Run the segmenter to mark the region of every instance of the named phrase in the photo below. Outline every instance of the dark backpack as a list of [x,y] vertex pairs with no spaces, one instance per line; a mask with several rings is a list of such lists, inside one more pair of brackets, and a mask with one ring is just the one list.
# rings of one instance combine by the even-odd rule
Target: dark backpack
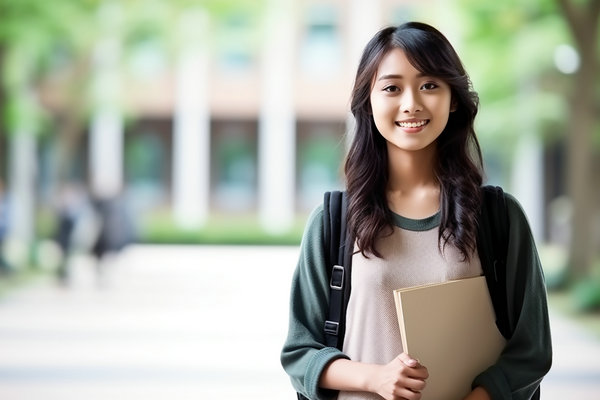
[[[350,281],[353,241],[347,240],[348,236],[346,222],[347,197],[345,192],[335,191],[325,193],[324,200],[324,239],[325,249],[328,249],[326,263],[329,267],[328,274],[330,281],[330,291],[329,314],[324,328],[328,347],[342,348],[345,329],[345,315],[350,292]],[[505,263],[508,244],[508,215],[503,191],[500,187],[490,186],[482,186],[482,204],[477,237],[477,246],[482,266],[496,315],[496,322],[500,332],[507,340],[512,336],[508,318],[506,289],[505,285],[506,279]]]

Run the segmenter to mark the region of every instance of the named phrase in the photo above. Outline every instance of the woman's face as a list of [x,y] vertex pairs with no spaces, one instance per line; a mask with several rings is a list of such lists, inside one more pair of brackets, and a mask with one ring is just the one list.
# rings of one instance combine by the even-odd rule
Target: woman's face
[[385,55],[380,64],[375,77],[371,91],[370,99],[374,121],[379,132],[386,139],[389,151],[391,146],[407,151],[418,151],[426,148],[435,142],[447,124],[451,107],[451,90],[448,84],[438,78],[424,75],[412,66],[401,49],[395,48]]

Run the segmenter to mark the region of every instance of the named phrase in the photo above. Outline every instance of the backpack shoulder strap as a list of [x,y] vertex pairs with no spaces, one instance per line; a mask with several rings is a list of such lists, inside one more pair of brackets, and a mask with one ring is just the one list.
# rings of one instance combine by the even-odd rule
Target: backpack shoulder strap
[[508,245],[508,214],[503,190],[499,187],[493,186],[482,186],[481,191],[482,204],[480,217],[478,223],[477,245],[479,255],[496,316],[496,323],[503,336],[508,339],[512,336],[509,325],[506,280],[506,260]]
[[[500,332],[507,340],[511,338],[512,332],[508,317],[507,289],[506,284],[506,266],[508,246],[509,226],[508,212],[504,192],[500,187],[484,186],[481,193],[482,199],[481,213],[479,221],[477,244],[478,242],[478,250],[486,280],[496,315],[496,323]],[[540,400],[540,386],[530,399],[535,400]]]
[[345,313],[350,291],[350,262],[351,258],[347,256],[347,210],[347,197],[345,192],[334,191],[325,193],[324,200],[323,224],[324,228],[324,247],[326,254],[326,262],[330,284],[329,312],[324,328],[327,345],[341,349],[345,330]]

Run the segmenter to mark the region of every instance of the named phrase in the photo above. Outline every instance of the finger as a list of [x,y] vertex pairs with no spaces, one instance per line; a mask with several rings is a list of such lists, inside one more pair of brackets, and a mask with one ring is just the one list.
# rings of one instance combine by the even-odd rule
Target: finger
[[414,359],[409,356],[403,357],[398,356],[397,360],[401,365],[400,370],[404,372],[401,373],[405,376],[420,379],[427,379],[429,376],[428,369],[423,365],[418,363],[418,360]]
[[406,387],[412,391],[417,392],[421,392],[426,386],[426,381],[421,379],[416,379],[410,378],[405,383]]
[[425,380],[429,378],[429,374],[427,369],[425,366],[419,365],[418,367],[409,369],[407,375],[412,378],[416,378],[421,380]]
[[401,398],[401,399],[412,400],[417,400],[421,399],[422,395],[419,391],[413,391],[407,388],[401,388],[394,392],[394,396]]

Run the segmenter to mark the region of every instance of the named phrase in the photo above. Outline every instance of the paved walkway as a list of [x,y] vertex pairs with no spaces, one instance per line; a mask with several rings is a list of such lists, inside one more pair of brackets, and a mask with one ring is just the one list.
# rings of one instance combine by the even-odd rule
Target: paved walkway
[[[297,256],[296,247],[152,247],[135,246],[126,250],[100,283],[89,260],[83,257],[76,260],[72,286],[65,289],[47,281],[15,292],[0,301],[0,399],[23,400],[220,399],[291,399],[296,397],[279,365],[279,351],[286,332],[289,284]],[[558,315],[552,313],[555,350],[554,366],[543,387],[543,399],[600,399],[600,342],[589,337]]]

